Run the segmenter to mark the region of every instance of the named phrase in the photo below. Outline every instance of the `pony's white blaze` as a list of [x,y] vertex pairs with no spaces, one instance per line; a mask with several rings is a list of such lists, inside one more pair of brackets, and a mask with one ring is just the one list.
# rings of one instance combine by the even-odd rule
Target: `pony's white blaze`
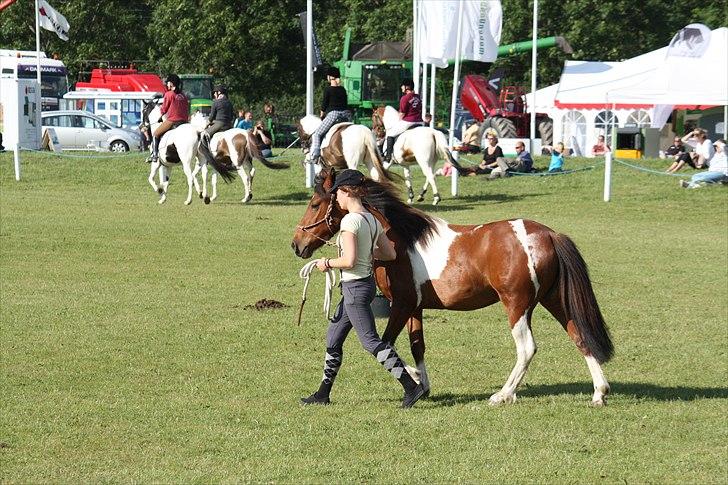
[[409,250],[408,254],[412,265],[413,281],[419,305],[422,300],[421,288],[426,282],[439,279],[447,264],[450,248],[454,241],[460,234],[452,230],[445,221],[439,219],[435,219],[435,228],[437,232],[434,232],[429,242],[425,245],[419,242],[416,243],[413,250]]
[[534,256],[532,251],[533,247],[530,243],[530,239],[526,231],[524,223],[522,219],[517,219],[509,222],[513,229],[513,230],[522,246],[527,257],[527,262],[530,276],[534,286],[535,294],[538,293],[540,286],[536,273]]
[[308,115],[300,120],[301,126],[303,130],[306,134],[310,135],[321,125],[322,121],[320,118],[314,115]]

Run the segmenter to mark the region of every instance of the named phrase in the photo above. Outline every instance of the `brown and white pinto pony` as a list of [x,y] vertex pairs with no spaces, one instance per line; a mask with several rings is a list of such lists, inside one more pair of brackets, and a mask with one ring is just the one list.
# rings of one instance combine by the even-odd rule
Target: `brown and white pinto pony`
[[[462,173],[463,169],[450,153],[447,140],[442,132],[428,127],[421,126],[406,130],[398,136],[393,148],[390,164],[385,164],[385,168],[389,168],[393,162],[403,166],[405,182],[408,193],[408,202],[412,203],[414,196],[411,179],[410,165],[418,164],[426,180],[416,200],[422,202],[429,186],[433,189],[433,205],[437,205],[441,200],[435,179],[435,166],[439,159],[447,160],[458,172]],[[383,108],[377,108],[372,116],[373,129],[374,133],[381,133],[383,128],[390,127],[399,120],[399,113],[389,105]]]
[[[590,282],[586,264],[571,239],[531,220],[515,219],[476,225],[454,225],[411,207],[399,200],[391,186],[367,179],[365,205],[380,221],[395,245],[397,256],[393,262],[375,262],[375,275],[378,287],[391,302],[391,313],[382,339],[392,345],[406,324],[409,333],[411,350],[417,366],[416,374],[427,391],[430,387],[424,360],[423,309],[475,310],[502,301],[516,346],[516,364],[502,389],[490,397],[490,404],[511,403],[516,400],[516,392],[536,351],[531,325],[532,310],[540,303],[559,321],[585,358],[592,377],[594,390],[591,403],[604,406],[610,389],[600,364],[607,362],[613,354],[613,346]],[[315,192],[293,236],[292,247],[298,257],[307,258],[338,232],[344,213],[327,192],[335,180],[335,171],[321,171],[316,180]]]
[[[347,168],[356,170],[359,164],[364,163],[367,167],[371,178],[375,180],[391,180],[391,176],[385,169],[376,144],[376,140],[371,130],[365,126],[345,122],[335,124],[327,133],[321,143],[321,157],[326,167]],[[321,123],[322,119],[314,115],[308,115],[298,121],[297,125],[298,135],[301,141],[304,152],[308,152],[311,140],[311,136]]]
[[[244,186],[245,194],[241,202],[246,203],[252,199],[252,183],[255,173],[255,169],[252,164],[253,158],[259,161],[267,167],[276,170],[290,168],[287,164],[270,162],[263,156],[250,131],[236,128],[215,133],[210,142],[210,148],[217,162],[226,165],[232,165],[240,177]],[[201,168],[202,173],[203,185],[200,197],[208,204],[217,198],[217,172],[212,173],[212,198],[207,195],[207,165],[203,163],[196,167],[194,174]]]

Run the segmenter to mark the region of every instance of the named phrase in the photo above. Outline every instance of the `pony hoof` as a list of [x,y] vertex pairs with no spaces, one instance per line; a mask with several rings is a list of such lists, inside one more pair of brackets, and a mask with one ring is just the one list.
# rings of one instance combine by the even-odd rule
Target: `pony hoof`
[[496,393],[490,397],[489,402],[490,406],[496,406],[504,404],[511,404],[515,403],[516,399],[516,394],[505,395],[505,396],[500,393]]
[[212,202],[211,201],[210,197],[204,197],[204,204],[208,205]]
[[191,204],[191,200],[186,200],[184,203],[184,205],[189,205]]
[[438,196],[435,196],[433,200],[433,206],[434,206],[438,205],[441,200],[442,199]]
[[417,199],[418,202],[423,202],[424,200],[424,196],[421,194],[420,194]]
[[413,199],[412,198],[408,198],[407,200],[407,204],[411,204],[413,203]]
[[157,189],[157,193],[160,195],[162,195],[164,191],[161,187]]
[[590,402],[591,407],[604,407],[607,405],[606,396],[599,399],[594,399]]
[[198,193],[199,198],[203,199],[201,198],[203,198],[203,194],[202,193]]
[[248,202],[253,198],[252,194],[251,194],[240,201],[244,204]]

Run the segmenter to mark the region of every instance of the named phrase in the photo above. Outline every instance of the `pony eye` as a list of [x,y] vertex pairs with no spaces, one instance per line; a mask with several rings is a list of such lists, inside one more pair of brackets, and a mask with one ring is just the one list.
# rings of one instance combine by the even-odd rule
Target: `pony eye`
[[318,203],[312,203],[311,205],[311,209],[316,210],[320,207],[320,204]]

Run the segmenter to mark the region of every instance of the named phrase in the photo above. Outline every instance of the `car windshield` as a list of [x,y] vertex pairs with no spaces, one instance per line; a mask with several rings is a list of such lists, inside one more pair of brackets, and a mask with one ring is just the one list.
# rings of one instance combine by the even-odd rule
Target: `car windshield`
[[212,99],[212,81],[208,78],[202,78],[198,79],[185,79],[183,82],[183,91],[191,99],[197,98],[208,99]]

